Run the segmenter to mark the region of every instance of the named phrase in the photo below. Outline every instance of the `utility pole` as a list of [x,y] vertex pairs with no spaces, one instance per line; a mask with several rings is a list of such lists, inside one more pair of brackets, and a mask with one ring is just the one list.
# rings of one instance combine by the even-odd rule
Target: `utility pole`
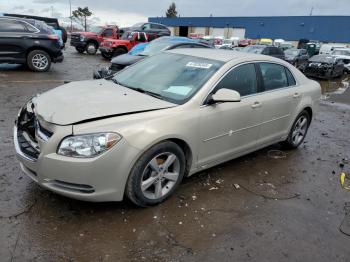
[[70,8],[70,32],[72,33],[73,28],[72,27],[72,5],[71,0],[69,0]]
[[309,15],[312,16],[313,14],[314,7],[312,6],[311,10]]

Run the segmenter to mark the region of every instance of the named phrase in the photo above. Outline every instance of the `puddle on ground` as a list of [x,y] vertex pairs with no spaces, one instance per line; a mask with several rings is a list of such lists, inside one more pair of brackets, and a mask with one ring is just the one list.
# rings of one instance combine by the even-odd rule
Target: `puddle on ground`
[[322,92],[323,95],[327,96],[327,94],[332,93],[340,94],[344,93],[349,86],[350,76],[346,74],[343,77],[329,80],[317,80],[321,86]]

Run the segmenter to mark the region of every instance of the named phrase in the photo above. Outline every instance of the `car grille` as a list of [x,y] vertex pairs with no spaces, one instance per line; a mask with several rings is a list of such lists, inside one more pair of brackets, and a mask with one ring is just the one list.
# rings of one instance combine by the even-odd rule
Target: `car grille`
[[37,140],[38,135],[42,140],[47,141],[53,134],[53,132],[45,128],[40,124],[35,115],[32,109],[28,110],[26,107],[22,109],[20,114],[17,120],[17,141],[19,149],[24,155],[32,160],[38,159],[40,153],[40,149],[39,144]]
[[79,41],[80,39],[80,35],[78,34],[72,34],[71,37],[71,41]]
[[110,70],[114,71],[118,71],[123,69],[125,66],[124,65],[116,64],[112,63],[110,67]]

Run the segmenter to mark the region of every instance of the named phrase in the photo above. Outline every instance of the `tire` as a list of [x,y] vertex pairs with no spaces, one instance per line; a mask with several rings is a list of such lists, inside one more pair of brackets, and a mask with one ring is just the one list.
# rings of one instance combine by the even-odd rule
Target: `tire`
[[27,64],[30,70],[37,72],[45,72],[49,70],[51,66],[51,59],[50,55],[46,52],[42,50],[34,50],[30,52],[27,57]]
[[[132,169],[127,182],[126,189],[126,195],[136,205],[143,207],[156,205],[164,201],[171,196],[181,182],[184,175],[186,162],[184,153],[178,145],[169,141],[165,141],[154,146],[144,153],[137,161]],[[167,162],[172,164],[168,166]]]
[[76,51],[82,54],[83,53],[85,52],[85,48],[81,47],[75,47]]
[[[287,138],[282,144],[285,148],[290,149],[295,149],[300,146],[300,145],[304,140],[306,136],[309,126],[311,122],[311,118],[309,114],[306,110],[303,110],[298,116],[294,122]],[[302,122],[305,120],[306,121],[303,125]]]
[[108,60],[110,60],[112,58],[112,54],[104,53],[106,52],[101,52],[102,57]]
[[128,53],[127,52],[124,48],[119,47],[115,49],[112,54],[111,58],[124,54]]
[[92,42],[90,42],[86,45],[86,49],[85,47],[87,54],[91,55],[95,55],[97,51],[98,47],[96,43]]

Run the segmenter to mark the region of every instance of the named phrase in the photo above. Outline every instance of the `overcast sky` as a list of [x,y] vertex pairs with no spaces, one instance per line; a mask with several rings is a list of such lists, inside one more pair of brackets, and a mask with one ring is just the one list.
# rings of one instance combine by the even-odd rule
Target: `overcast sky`
[[[178,13],[182,16],[272,16],[299,15],[309,15],[313,6],[313,15],[350,15],[350,0],[244,0],[217,0],[213,1],[199,0],[176,0]],[[101,24],[108,23],[116,23],[120,26],[127,26],[139,22],[146,21],[149,16],[164,16],[165,11],[173,0],[71,0],[73,10],[79,6],[82,7],[88,6],[94,14],[96,22]],[[63,18],[69,17],[69,0],[0,0],[0,12],[10,12],[48,16]]]

